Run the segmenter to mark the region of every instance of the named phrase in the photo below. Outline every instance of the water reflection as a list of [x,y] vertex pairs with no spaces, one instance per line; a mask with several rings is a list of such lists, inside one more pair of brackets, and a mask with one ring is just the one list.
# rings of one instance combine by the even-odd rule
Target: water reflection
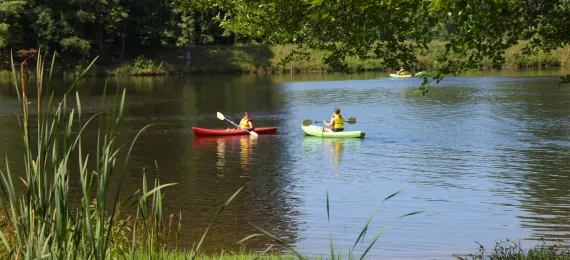
[[559,242],[570,241],[570,218],[569,214],[570,202],[569,203],[570,193],[567,184],[570,177],[570,147],[562,147],[554,145],[541,145],[525,151],[521,151],[517,164],[524,168],[526,173],[521,176],[521,181],[517,186],[518,190],[523,193],[520,197],[521,208],[530,214],[518,217],[522,220],[521,226],[534,229],[532,239],[544,239]]
[[226,146],[225,139],[221,138],[219,139],[217,139],[217,151],[218,159],[216,163],[216,164],[218,171],[222,171],[225,165],[225,160]]
[[256,144],[258,139],[254,137],[246,136],[241,136],[240,141],[240,156],[242,168],[244,168],[244,170],[247,170],[248,166],[249,166],[251,161],[250,159],[253,152],[253,149]]
[[323,161],[327,161],[332,163],[331,168],[337,170],[341,168],[341,163],[345,158],[345,150],[348,146],[349,151],[353,152],[360,147],[362,140],[354,138],[325,138],[310,136],[303,136],[303,151],[306,158],[310,160]]
[[557,88],[554,80],[550,80],[553,84],[545,86],[546,81],[536,82],[529,82],[517,92],[512,91],[513,86],[507,83],[497,84],[497,94],[493,111],[496,118],[509,118],[503,121],[507,126],[504,132],[512,135],[517,142],[524,144],[524,148],[518,149],[502,149],[506,161],[517,170],[500,176],[501,181],[513,184],[501,193],[517,194],[517,198],[520,202],[520,207],[528,213],[517,217],[521,220],[521,226],[533,230],[531,239],[542,239],[559,242],[570,241],[570,218],[568,214],[570,206],[568,200],[570,193],[567,183],[570,178],[570,141],[568,137],[570,133],[570,102],[568,102],[568,91],[563,88]]
[[247,135],[242,135],[240,136],[208,137],[198,137],[194,139],[193,146],[197,151],[208,152],[215,148],[215,151],[217,156],[216,167],[219,172],[224,172],[226,165],[226,154],[239,154],[241,168],[245,171],[249,170],[249,166],[252,161],[252,157],[256,157],[254,151],[255,147],[258,142],[258,138]]
[[[286,164],[289,159],[287,154],[273,152],[286,145],[278,136],[261,136],[257,138],[247,135],[243,136],[209,137],[199,137],[193,139],[190,165],[195,164],[189,175],[198,175],[203,177],[196,179],[192,189],[196,189],[200,192],[194,196],[203,200],[204,194],[212,194],[212,199],[229,197],[232,192],[245,185],[244,192],[230,205],[232,209],[221,216],[220,224],[214,228],[217,232],[212,239],[208,240],[221,248],[234,242],[245,236],[256,232],[250,223],[263,227],[280,236],[290,243],[294,243],[297,238],[295,233],[298,225],[295,220],[297,213],[298,201],[290,199],[296,192],[292,189],[294,185],[288,173],[289,169]],[[249,244],[254,248],[263,248],[266,242],[263,238],[257,238]],[[200,206],[205,205],[201,200],[194,203]],[[179,195],[191,193],[189,188]]]
[[329,148],[328,150],[333,153],[331,154],[333,155],[331,160],[336,164],[334,168],[337,169],[340,167],[340,162],[344,152],[344,140],[333,139],[331,143],[327,145],[325,142],[325,146]]

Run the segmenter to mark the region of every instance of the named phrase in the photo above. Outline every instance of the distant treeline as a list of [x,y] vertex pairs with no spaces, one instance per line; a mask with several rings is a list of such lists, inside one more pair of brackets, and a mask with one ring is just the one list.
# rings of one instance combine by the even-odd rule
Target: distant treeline
[[[97,64],[107,68],[97,74],[159,74],[183,68],[188,72],[238,72],[289,70],[289,64],[279,63],[295,47],[291,45],[281,46],[259,45],[261,39],[251,38],[223,28],[214,19],[217,15],[225,16],[224,9],[218,8],[216,4],[207,4],[206,8],[195,8],[194,1],[176,0],[0,0],[0,69],[9,69],[8,57],[12,50],[19,61],[35,57],[38,49],[56,51],[65,58],[65,70],[82,70],[77,66],[99,55]],[[559,49],[554,52],[531,55],[524,55],[519,44],[507,51],[507,59],[502,66],[515,67],[567,65],[568,57],[567,49]],[[458,24],[451,18],[442,19],[426,33],[440,40],[430,43],[430,53],[415,53],[423,67],[433,61],[436,53],[445,51],[444,43],[458,32]],[[293,69],[305,71],[320,71],[329,69],[325,64],[326,51],[311,50],[311,60],[298,60],[293,63]],[[382,57],[374,57],[369,60],[361,60],[353,55],[347,58],[351,70],[375,70],[384,68]],[[526,16],[535,17],[540,10],[551,10],[550,4],[531,3],[523,9]],[[185,66],[187,50],[192,53],[192,66]],[[521,31],[519,38],[523,40],[529,38]],[[108,62],[111,58],[116,59],[127,58],[120,61]],[[481,65],[491,66],[490,61]],[[123,68],[113,69],[119,65]]]
[[72,56],[83,58],[99,55],[101,60],[111,57],[122,57],[126,55],[137,55],[142,52],[162,49],[209,44],[227,44],[246,43],[250,40],[223,29],[211,19],[219,13],[214,6],[207,12],[197,12],[181,6],[182,1],[174,0],[138,0],[134,1],[120,0],[2,0],[0,4],[0,52],[5,57],[11,50],[34,49],[40,48],[58,52],[65,56]]

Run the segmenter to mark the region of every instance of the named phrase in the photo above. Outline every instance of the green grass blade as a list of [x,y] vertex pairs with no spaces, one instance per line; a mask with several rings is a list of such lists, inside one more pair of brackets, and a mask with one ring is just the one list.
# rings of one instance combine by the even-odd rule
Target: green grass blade
[[135,260],[136,252],[135,250],[136,246],[136,240],[137,226],[139,219],[139,206],[137,206],[135,222],[134,221],[132,236],[132,243],[131,252],[132,260]]
[[264,255],[268,252],[273,248],[273,245],[270,246],[261,253],[260,255]]
[[0,233],[0,238],[4,247],[7,252],[12,253],[13,251],[5,237],[3,232],[1,230]]
[[176,241],[176,247],[175,251],[178,251],[178,248],[181,236],[182,228],[182,213],[180,209],[179,214],[179,216],[177,232]]
[[[236,191],[222,206],[217,212],[204,232],[197,246],[195,251],[197,252],[199,251],[204,240],[210,228],[216,219],[221,213],[241,191],[244,187],[242,187]],[[196,258],[195,257],[195,255],[193,255],[192,259]]]
[[25,230],[21,230],[18,219],[18,215],[16,215],[16,211],[18,203],[18,201],[15,190],[15,187],[12,180],[11,173],[8,161],[7,154],[6,157],[6,172],[0,171],[0,176],[2,179],[2,189],[10,205],[10,214],[5,210],[7,218],[9,216],[13,217],[10,219],[8,218],[14,228],[14,232],[16,236],[16,240],[18,243],[18,248],[23,248],[23,240],[22,236],[26,237],[25,236]]
[[[126,167],[128,163],[132,150],[136,142],[139,137],[144,131],[150,127],[156,125],[160,125],[164,123],[156,123],[154,124],[150,124],[144,127],[140,130],[139,131],[133,140],[130,147],[124,160],[124,166]],[[120,191],[121,189],[124,177],[124,172],[122,172],[120,176],[119,184],[118,187],[113,204],[112,203],[113,206],[111,212],[111,216],[114,216],[116,210],[116,206],[119,200]],[[113,219],[111,219],[111,221],[110,225],[112,225]],[[108,239],[105,243],[106,244],[108,243]],[[126,93],[124,92],[123,92],[123,96]],[[121,103],[121,110],[122,108],[123,107]],[[124,101],[124,97],[123,98],[123,103]]]
[[253,224],[252,224],[255,228],[271,239],[284,247],[294,254],[300,259],[304,260],[307,259],[300,254],[300,253],[295,250],[288,244],[284,241],[276,236]]
[[[78,134],[70,148],[67,154],[67,156],[70,156],[71,153],[75,148],[81,141],[81,136],[82,138],[83,133],[91,121],[95,119],[98,115],[99,117],[99,113],[96,113],[87,120],[80,130]],[[71,124],[69,127],[71,128]],[[71,130],[72,129],[68,130],[71,131]],[[71,121],[70,124],[72,123]]]
[[52,61],[50,66],[50,70],[48,78],[48,82],[46,86],[46,92],[45,90],[46,96],[49,92],[50,88],[50,84],[51,82],[54,69],[55,62],[55,58],[57,54],[57,52],[54,52],[52,56]]
[[327,216],[329,224],[330,224],[330,211],[329,196],[328,189],[326,192],[326,204]]
[[[118,104],[120,104],[119,109],[119,113],[117,118],[122,118],[123,116],[124,107],[126,95],[126,89],[123,89],[123,93],[121,98],[121,102]],[[120,125],[120,121],[118,121],[116,122],[117,132]]]
[[342,249],[343,247],[343,243],[341,240],[340,249],[339,247],[339,252],[338,259],[343,259]]
[[103,116],[103,111],[104,103],[106,95],[107,87],[107,80],[105,80],[104,88],[103,89],[103,93],[101,98],[100,113],[99,122],[97,130],[97,150],[96,152],[97,156],[96,161],[97,165],[101,165],[100,151],[101,143],[101,125],[103,121],[102,114]]
[[377,207],[370,216],[367,221],[365,225],[361,231],[359,235],[352,248],[354,249],[358,243],[359,242],[364,238],[367,232],[369,226],[378,209]]
[[100,56],[98,56],[94,58],[94,59],[88,66],[85,70],[83,70],[79,77],[78,77],[72,85],[68,90],[66,93],[66,95],[70,93],[75,87],[78,82],[90,69],[98,58]]
[[415,211],[417,212],[413,212],[405,214],[399,217],[400,218],[406,217],[414,215],[420,214],[424,212],[427,212],[425,211]]
[[403,189],[400,190],[386,197],[382,202],[386,201],[399,194],[404,191],[403,190]]
[[140,199],[143,200],[144,200],[149,196],[153,195],[158,192],[162,189],[166,187],[175,185],[178,183],[170,183],[168,184],[164,184],[156,187],[142,195]]
[[332,236],[332,232],[330,229],[330,207],[329,194],[327,189],[326,194],[326,205],[327,215],[329,226],[329,235],[330,245],[331,259],[334,260],[335,258],[334,250],[334,246]]
[[[378,209],[379,208],[376,208],[371,215],[362,230],[354,244],[352,248],[352,250],[354,250],[356,246],[365,236],[369,226]],[[403,192],[403,189],[402,189],[386,197],[381,203],[386,201]]]
[[[147,129],[153,126],[158,125],[168,125],[170,124],[162,123],[154,123],[148,125],[144,127],[140,130],[139,131],[133,140],[130,147],[124,160],[124,166],[126,169],[130,156],[130,155],[136,142],[141,134]],[[113,205],[117,205],[117,203],[119,199],[120,192],[122,185],[124,177],[124,172],[122,172],[120,176],[119,185],[117,191],[115,195],[115,199]],[[111,215],[115,214],[116,207],[113,207],[112,210]],[[143,188],[147,186],[143,184]],[[143,194],[146,193],[145,191]]]
[[36,83],[40,83],[39,82],[41,79],[40,64],[41,66],[41,57],[42,53],[41,52],[41,48],[39,48],[37,53],[36,66],[36,75],[37,75],[36,79]]
[[79,124],[81,124],[81,120],[82,108],[80,100],[79,94],[80,93],[76,92],[76,100],[77,104],[78,116]]
[[11,54],[10,56],[11,60],[12,76],[14,81],[14,85],[17,95],[19,103],[23,102],[22,101],[22,99],[19,89],[20,91],[18,84],[18,80],[14,63],[13,54],[11,50]]
[[252,238],[259,236],[263,236],[263,234],[254,234],[250,235],[232,244],[232,246],[235,246],[247,241]]
[[126,167],[128,163],[129,158],[133,148],[140,135],[147,129],[153,126],[162,125],[170,125],[172,124],[164,123],[155,123],[147,125],[140,130],[139,131],[133,140],[129,149],[127,153],[127,155],[124,161],[124,166]]
[[386,225],[379,231],[379,232],[368,247],[367,248],[362,255],[361,254],[360,260],[364,259],[365,256],[368,252],[371,249],[378,239],[384,232],[390,224],[390,223]]

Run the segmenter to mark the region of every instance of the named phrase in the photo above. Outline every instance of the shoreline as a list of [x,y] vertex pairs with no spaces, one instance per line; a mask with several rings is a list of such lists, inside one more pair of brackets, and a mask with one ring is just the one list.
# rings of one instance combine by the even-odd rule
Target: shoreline
[[[310,57],[306,59],[295,59],[289,63],[281,61],[297,47],[293,45],[259,45],[201,45],[184,48],[165,49],[154,52],[139,53],[123,58],[112,57],[104,61],[98,59],[84,76],[145,76],[190,75],[245,74],[325,73],[329,71],[325,63],[326,52],[318,50],[310,50]],[[570,46],[565,46],[548,53],[540,53],[533,55],[521,55],[525,42],[521,41],[518,45],[513,46],[505,51],[505,63],[495,68],[490,60],[484,61],[480,68],[484,71],[494,69],[516,69],[566,67],[570,66]],[[59,64],[53,74],[59,76],[77,76],[81,74],[95,57],[81,58],[65,53],[58,55]],[[386,67],[381,59],[373,58],[362,60],[358,57],[350,56],[346,60],[349,70],[354,73],[367,72],[387,72],[391,69]],[[430,54],[416,54],[418,62],[418,71],[429,69],[437,54],[444,50],[445,42],[434,42],[429,44]],[[21,50],[14,52],[14,59],[16,66],[25,59],[34,60],[38,50]],[[9,58],[5,53],[2,61],[4,65],[0,67],[0,77],[12,75]],[[52,54],[48,52],[44,67],[49,68]],[[190,60],[185,56],[190,53]]]
[[[82,77],[149,77],[172,76],[191,76],[222,75],[287,75],[291,74],[295,75],[306,74],[324,74],[329,73],[328,70],[322,69],[324,70],[293,70],[293,73],[289,70],[261,70],[239,71],[213,71],[192,70],[190,71],[178,70],[166,72],[152,72],[130,73],[107,73],[103,72],[95,73],[87,73]],[[570,68],[570,65],[566,66],[540,66],[530,67],[510,66],[506,66],[499,68],[484,67],[480,68],[481,72],[490,71],[513,70],[519,71],[530,70],[537,70],[535,71],[547,70],[559,68]],[[354,74],[372,72],[384,72],[389,73],[388,68],[377,68],[379,69],[356,70],[352,70],[349,72]],[[81,74],[74,71],[59,71],[58,73],[54,73],[54,76],[65,77],[71,77],[78,76]],[[5,70],[0,70],[0,78],[12,78],[12,72]],[[329,72],[331,73],[341,73],[343,72]]]

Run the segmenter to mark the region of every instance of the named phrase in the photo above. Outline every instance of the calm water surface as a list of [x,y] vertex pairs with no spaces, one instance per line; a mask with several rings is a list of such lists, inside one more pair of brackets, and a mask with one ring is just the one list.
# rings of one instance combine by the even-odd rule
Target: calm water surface
[[[503,71],[449,78],[430,90],[428,98],[412,95],[421,79],[389,79],[386,73],[366,73],[347,76],[334,74],[270,75],[163,77],[108,79],[109,92],[127,88],[127,103],[123,142],[130,142],[139,129],[152,122],[174,123],[177,127],[152,127],[141,136],[130,162],[123,192],[128,195],[141,187],[143,167],[151,178],[158,176],[153,163],[158,162],[161,183],[176,182],[176,186],[166,189],[165,211],[183,214],[183,246],[189,248],[196,242],[221,204],[241,187],[246,186],[229,209],[222,214],[206,239],[208,250],[227,248],[234,242],[256,231],[251,223],[273,232],[307,253],[326,254],[329,250],[328,237],[331,230],[337,248],[342,243],[344,251],[353,243],[370,215],[385,197],[401,189],[403,193],[381,204],[364,244],[356,248],[361,252],[385,224],[392,223],[368,255],[372,258],[407,259],[448,259],[455,253],[471,253],[477,250],[477,242],[490,247],[497,241],[508,238],[521,241],[523,245],[532,245],[541,240],[570,243],[570,87],[557,87],[558,76],[570,72],[561,70],[537,71]],[[23,154],[16,114],[19,110],[13,88],[3,81],[0,85],[0,155],[7,153],[12,162],[11,168],[18,169]],[[347,130],[366,130],[365,139],[324,139],[304,136],[300,126],[302,119],[322,120],[328,118],[335,107],[341,108],[345,117],[357,117],[357,124],[346,126]],[[233,126],[216,118],[217,110],[237,122],[244,111],[251,112],[256,126],[277,126],[280,132],[276,136],[208,138],[195,138],[190,127],[227,128]],[[98,111],[105,79],[98,78],[85,80],[80,87],[84,112],[88,115]],[[248,243],[249,248],[265,249],[271,241],[261,238]],[[327,223],[326,204],[327,190],[330,198],[331,224]],[[399,219],[402,214],[425,209],[422,214]],[[87,147],[95,145],[94,139],[87,140]],[[69,82],[56,82],[56,85],[67,86]],[[95,136],[96,130],[90,129],[89,135]]]

